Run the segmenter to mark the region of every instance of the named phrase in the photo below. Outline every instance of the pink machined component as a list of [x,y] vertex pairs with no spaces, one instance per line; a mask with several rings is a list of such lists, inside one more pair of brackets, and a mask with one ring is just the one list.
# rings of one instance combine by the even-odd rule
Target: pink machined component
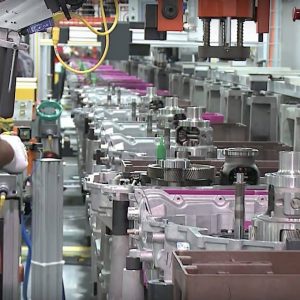
[[219,113],[207,112],[202,114],[202,118],[205,120],[207,120],[211,122],[211,124],[217,124],[224,123],[224,115],[223,115]]

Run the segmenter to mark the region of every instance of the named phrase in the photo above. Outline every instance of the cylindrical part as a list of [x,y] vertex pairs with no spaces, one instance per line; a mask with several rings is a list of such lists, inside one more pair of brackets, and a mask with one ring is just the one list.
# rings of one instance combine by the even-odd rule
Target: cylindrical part
[[300,152],[292,152],[282,151],[281,153],[280,151],[279,162],[279,168],[282,173],[286,172],[290,174],[293,173],[299,174],[300,170]]
[[178,97],[167,97],[165,100],[165,106],[168,107],[174,107],[178,106]]
[[101,232],[101,240],[100,257],[98,257],[98,260],[100,260],[101,266],[100,274],[99,275],[101,278],[101,282],[99,282],[98,287],[99,285],[97,296],[98,294],[98,299],[102,300],[103,299],[107,299],[108,290],[109,284],[109,277],[108,275],[110,271],[111,265],[111,257],[110,253],[111,249],[111,235],[104,229],[105,227],[106,226],[102,225]]
[[137,116],[137,104],[134,100],[132,103],[132,119],[133,121],[136,120]]
[[147,117],[147,133],[150,134],[152,133],[153,121],[153,116],[150,114],[148,114]]
[[173,298],[173,284],[160,281],[156,280],[152,280],[148,282],[148,300],[163,300],[161,299],[168,300],[172,300]]
[[114,95],[116,94],[116,87],[113,83],[112,88],[111,92],[113,96]]
[[150,96],[156,96],[157,94],[157,88],[153,86],[149,86],[151,87],[147,87],[147,95]]
[[109,299],[113,300],[117,300],[122,299],[123,277],[123,270],[126,265],[126,258],[129,252],[129,236],[127,235],[127,231],[129,227],[129,221],[127,216],[128,212],[129,202],[125,201],[113,200],[113,209],[112,232],[111,257],[111,269],[109,289]]
[[110,106],[112,105],[112,94],[109,93],[107,96],[107,105]]
[[142,270],[142,264],[140,258],[136,257],[132,257],[128,256],[126,259],[126,267],[123,272],[123,286],[122,299],[125,300],[143,300],[144,298],[144,289],[143,278],[141,270]]
[[113,208],[112,229],[112,234],[115,235],[127,235],[127,229],[129,228],[128,211],[129,205],[129,201],[123,201],[113,200]]
[[[2,269],[2,278],[1,282],[2,286],[2,291],[0,294],[0,299],[19,300],[20,298],[19,268],[20,244],[20,214],[19,210],[20,204],[19,200],[5,200],[4,206],[1,210],[1,218],[0,220],[2,230],[3,228],[2,238]],[[14,174],[9,176],[14,177]]]
[[87,140],[86,147],[86,166],[85,173],[88,174],[93,174],[94,166],[95,165],[97,156],[96,157],[95,152],[100,145],[100,142],[88,138]]
[[224,19],[220,19],[219,22],[219,46],[225,46],[225,23]]
[[170,128],[165,128],[164,131],[164,139],[165,147],[167,155],[168,158],[170,154],[171,138],[171,132]]
[[203,22],[203,33],[204,31],[203,38],[204,46],[205,46],[209,47],[210,45],[210,26],[211,20],[209,19],[204,19]]
[[44,300],[62,299],[62,283],[63,261],[63,166],[61,160],[51,159],[42,159],[36,162],[35,171],[33,174],[33,190],[32,213],[32,246],[32,279],[31,283],[32,289],[32,299],[35,300],[46,299]]
[[188,107],[187,110],[187,119],[191,119],[199,121],[197,120],[201,119],[202,114],[205,110],[205,108],[203,107]]
[[237,22],[237,46],[239,47],[243,47],[243,40],[244,36],[243,38],[244,32],[244,20],[240,19],[238,19]]
[[300,9],[298,9],[295,7],[293,11],[293,19],[294,23],[296,20],[300,20]]
[[227,17],[225,21],[225,43],[227,47],[230,47],[231,45],[231,18],[229,17]]
[[120,87],[117,91],[117,102],[119,106],[121,103],[121,90]]
[[245,212],[245,189],[244,174],[242,173],[237,173],[236,176],[236,180],[235,189],[236,187],[235,194],[235,212],[234,233],[234,237],[237,239],[243,239],[244,237],[244,232]]
[[111,269],[109,289],[109,294],[108,299],[113,300],[118,300],[122,299],[123,281],[123,271],[126,265],[126,258],[129,252],[129,239],[128,235],[118,235],[120,236],[112,235],[111,254]]
[[122,300],[144,300],[144,288],[142,280],[141,271],[139,270],[130,270],[124,269],[123,274],[123,287]]

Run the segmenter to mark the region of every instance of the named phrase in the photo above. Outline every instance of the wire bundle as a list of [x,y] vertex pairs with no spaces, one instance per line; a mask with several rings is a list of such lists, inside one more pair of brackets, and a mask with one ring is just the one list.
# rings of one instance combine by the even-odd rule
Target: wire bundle
[[[103,63],[108,53],[109,49],[110,38],[109,36],[117,26],[119,17],[119,7],[118,0],[114,0],[115,5],[116,9],[116,13],[115,18],[113,24],[109,30],[108,26],[104,8],[103,0],[99,0],[100,5],[101,15],[103,19],[104,32],[101,32],[96,29],[82,16],[75,13],[71,13],[72,18],[78,19],[84,23],[92,32],[99,36],[105,36],[105,47],[102,55],[97,64],[91,68],[86,70],[78,70],[73,68],[63,61],[60,55],[57,46],[59,41],[60,27],[54,27],[52,30],[52,37],[54,48],[55,54],[60,63],[68,70],[74,73],[81,75],[93,72]],[[60,13],[53,15],[54,20],[57,21],[63,15]]]

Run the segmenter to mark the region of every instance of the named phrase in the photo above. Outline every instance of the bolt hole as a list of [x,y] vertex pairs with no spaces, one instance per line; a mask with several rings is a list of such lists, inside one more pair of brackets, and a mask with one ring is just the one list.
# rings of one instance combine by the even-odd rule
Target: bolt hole
[[170,7],[168,9],[169,14],[173,14],[174,10],[174,8]]

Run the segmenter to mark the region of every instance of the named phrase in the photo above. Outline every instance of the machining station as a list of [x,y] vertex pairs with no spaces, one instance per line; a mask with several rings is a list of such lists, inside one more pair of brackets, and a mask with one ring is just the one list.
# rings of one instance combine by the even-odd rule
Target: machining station
[[300,298],[300,0],[0,0],[0,299],[9,300],[296,300]]

